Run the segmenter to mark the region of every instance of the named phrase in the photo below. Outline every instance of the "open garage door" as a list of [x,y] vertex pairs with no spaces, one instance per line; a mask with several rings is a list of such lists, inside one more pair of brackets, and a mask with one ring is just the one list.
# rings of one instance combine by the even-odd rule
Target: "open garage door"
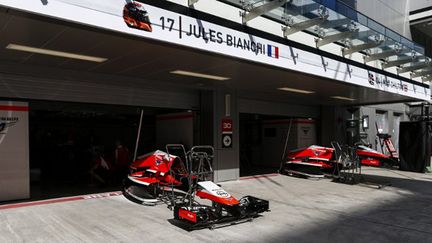
[[285,143],[287,151],[316,144],[318,140],[319,130],[320,107],[316,105],[307,105],[296,102],[278,102],[258,100],[253,100],[243,96],[239,101],[240,123],[240,176],[245,176],[276,172],[279,168],[285,148]]
[[291,117],[250,114],[242,113],[240,116],[240,176],[246,176],[277,172],[285,152],[301,147],[306,147],[317,143],[317,125],[316,120],[312,119]]
[[[159,149],[163,150],[166,143],[177,143],[181,142],[193,144],[195,128],[198,113],[190,110],[147,107],[141,107],[55,102],[39,102],[35,101],[30,103],[30,162],[31,200],[91,193],[104,191],[121,190],[122,181],[126,176],[129,164],[133,161],[135,146],[141,111],[143,111],[143,116],[137,154],[142,155]],[[181,131],[172,136],[166,136],[176,131]]]

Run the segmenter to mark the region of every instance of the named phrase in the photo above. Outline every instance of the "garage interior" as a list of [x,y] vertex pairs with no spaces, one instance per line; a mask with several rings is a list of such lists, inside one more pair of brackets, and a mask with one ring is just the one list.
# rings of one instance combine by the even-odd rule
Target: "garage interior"
[[[64,196],[78,195],[105,191],[120,190],[122,186],[122,180],[127,176],[127,169],[119,158],[116,162],[115,153],[119,144],[126,150],[125,158],[128,164],[133,160],[139,127],[141,110],[143,111],[143,116],[137,154],[138,156],[152,151],[164,149],[164,144],[171,143],[182,143],[189,144],[193,143],[193,127],[198,126],[196,112],[188,110],[147,107],[138,107],[60,102],[32,101],[30,107],[29,125],[30,129],[30,167],[31,199],[43,199]],[[180,132],[176,133],[170,129],[175,122]],[[166,135],[168,130],[171,136]]]
[[286,152],[299,148],[307,147],[317,143],[317,137],[319,133],[316,119],[308,118],[291,117],[241,113],[240,118],[240,176],[249,176],[272,173],[277,173],[282,161],[286,156]]

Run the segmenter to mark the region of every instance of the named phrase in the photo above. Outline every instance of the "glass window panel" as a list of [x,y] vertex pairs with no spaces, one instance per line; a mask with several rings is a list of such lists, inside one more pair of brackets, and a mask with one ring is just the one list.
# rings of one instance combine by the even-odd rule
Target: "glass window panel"
[[[379,47],[379,49],[386,50],[390,49],[397,41],[403,44],[403,45],[416,51],[421,55],[424,55],[424,48],[379,23],[356,11],[356,0],[292,0],[294,1],[289,1],[283,6],[277,9],[275,9],[263,15],[275,21],[283,24],[283,15],[290,15],[294,16],[295,22],[299,22],[318,17],[318,9],[320,5],[326,6],[329,12],[329,21],[342,20],[340,19],[348,18],[358,23],[359,31],[362,32],[369,30],[374,30],[370,34],[376,33],[383,35],[389,39]],[[337,24],[326,27],[328,33],[337,33],[341,31],[346,31],[347,22],[338,22],[339,26]],[[244,0],[248,3],[252,3],[255,7],[269,2],[269,0]],[[235,6],[242,7],[239,0],[218,0]],[[355,43],[368,41],[368,36],[363,35],[355,37]]]

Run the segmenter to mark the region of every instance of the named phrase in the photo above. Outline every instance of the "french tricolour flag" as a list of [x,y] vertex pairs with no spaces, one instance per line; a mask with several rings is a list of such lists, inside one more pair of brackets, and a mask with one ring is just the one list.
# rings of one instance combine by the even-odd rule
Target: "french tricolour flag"
[[267,45],[267,55],[270,57],[277,58],[278,60],[279,56],[279,48],[275,46],[269,45]]

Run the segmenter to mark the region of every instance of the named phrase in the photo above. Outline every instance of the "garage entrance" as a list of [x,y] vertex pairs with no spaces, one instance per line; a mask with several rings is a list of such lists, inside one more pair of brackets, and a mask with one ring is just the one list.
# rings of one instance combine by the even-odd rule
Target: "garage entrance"
[[143,113],[142,125],[137,155],[141,155],[159,149],[164,149],[165,143],[183,143],[190,146],[193,142],[194,136],[194,129],[198,125],[197,120],[198,113],[190,110],[144,107],[119,106],[57,102],[37,102],[30,102],[30,161],[31,199],[41,199],[106,191],[121,189],[122,181],[128,172],[128,166],[133,160],[138,128],[142,109]]
[[303,118],[280,116],[262,115],[256,114],[240,113],[240,176],[248,176],[269,173],[274,173],[278,171],[284,152],[285,143],[287,142],[287,151],[302,147],[306,147],[317,142],[317,125],[316,120],[309,118]]

